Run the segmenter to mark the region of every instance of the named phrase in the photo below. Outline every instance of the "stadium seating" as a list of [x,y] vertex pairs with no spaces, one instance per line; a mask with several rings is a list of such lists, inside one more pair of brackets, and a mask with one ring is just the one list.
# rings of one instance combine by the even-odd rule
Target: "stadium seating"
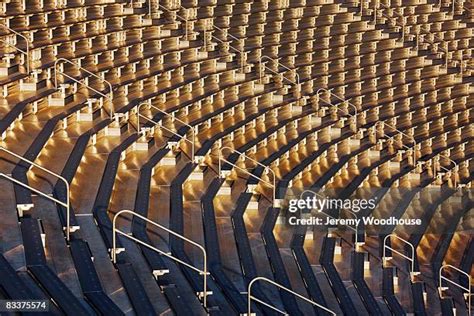
[[[468,315],[470,308],[468,275],[474,276],[473,211],[474,139],[474,20],[472,0],[356,0],[209,0],[3,0],[0,4],[0,194],[2,222],[0,226],[0,299],[49,299],[52,314],[222,315],[277,314],[279,310],[291,315]],[[395,224],[382,226],[367,224],[318,227],[289,225],[288,199],[314,195],[342,199],[374,199],[374,208],[353,212],[342,207],[327,210],[303,209],[296,214],[301,217],[331,218],[422,219],[417,228]]]

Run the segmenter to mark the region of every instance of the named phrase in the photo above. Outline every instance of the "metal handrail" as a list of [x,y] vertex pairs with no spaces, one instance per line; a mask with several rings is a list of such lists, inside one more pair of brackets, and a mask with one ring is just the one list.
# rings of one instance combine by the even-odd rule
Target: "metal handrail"
[[[350,102],[335,94],[329,90],[324,88],[319,88],[316,93],[316,97],[317,96],[319,100],[319,96],[322,91],[323,92],[329,93],[330,95],[335,97],[342,101],[343,101],[343,103],[347,104],[354,108],[354,114],[348,113],[347,114],[351,117],[355,119],[356,118],[358,114],[358,110],[356,106]],[[322,100],[326,103],[332,106],[338,108],[336,109],[341,110],[335,105],[334,105],[329,101],[330,102]]]
[[26,163],[30,164],[30,168],[35,167],[63,181],[66,187],[66,202],[61,201],[48,195],[17,180],[2,173],[0,174],[2,175],[15,183],[20,185],[57,203],[66,208],[67,217],[66,222],[66,237],[68,242],[70,239],[70,190],[68,181],[60,175],[50,170],[11,151],[7,149],[0,145],[0,151],[3,151],[10,155],[15,157]]
[[[457,1],[460,5],[461,3],[462,10],[465,10],[471,14],[473,14],[473,13],[472,9],[469,8],[465,6],[465,5],[464,1],[454,0],[453,0],[452,5],[452,14],[454,14],[455,8],[455,4]],[[440,1],[440,6],[441,4],[441,0]]]
[[[458,170],[458,166],[457,162],[445,155],[443,155],[439,154],[437,157],[443,158],[448,160],[449,161],[454,164],[454,168],[452,169],[456,172]],[[440,161],[439,163],[439,168],[443,170],[448,173],[449,172],[451,172],[451,169],[449,169],[441,165]],[[457,189],[457,184],[456,175],[454,172],[453,177],[454,179],[453,184],[456,189]],[[436,169],[434,165],[433,168],[433,169],[435,173],[434,176],[436,176]]]
[[[449,44],[444,39],[440,38],[437,34],[433,33],[423,33],[426,34],[431,34],[443,44],[438,46],[437,48],[441,51],[444,52],[445,56],[445,63],[446,69],[448,68],[449,58]],[[423,41],[433,46],[436,43],[425,40]],[[454,58],[451,60],[455,60]],[[426,31],[426,29],[423,30]],[[416,35],[419,36],[419,34]],[[446,48],[443,47],[445,46]]]
[[454,170],[457,170],[458,168],[458,163],[446,155],[442,155],[442,157],[440,154],[440,158],[441,157],[448,160],[449,161],[454,164]]
[[353,216],[356,220],[356,223],[355,228],[347,224],[346,226],[350,228],[355,231],[355,250],[358,245],[359,241],[358,240],[358,222],[357,224],[358,217],[356,213],[348,209],[344,208],[340,209],[343,210],[347,212]]
[[[383,121],[377,121],[375,125],[377,126],[381,124],[385,126],[387,126],[392,129],[398,133],[411,139],[414,144],[413,148],[408,146],[402,142],[401,141],[401,146],[405,149],[413,152],[413,165],[415,166],[417,165],[416,150],[418,146],[417,142],[415,138],[398,129],[392,125],[388,124]],[[397,135],[390,136],[386,133],[383,130],[383,135],[384,137],[388,137],[389,140],[393,140],[393,138]]]
[[[449,51],[447,42],[436,34],[432,33],[423,33],[426,34],[431,34],[443,44],[444,45],[438,45],[438,47],[437,48],[445,54],[446,64],[446,68],[448,67],[449,59]],[[399,17],[400,17],[404,20],[404,16],[395,11],[392,12]],[[422,40],[425,42],[429,44],[429,45],[433,45],[436,43],[426,40]],[[391,8],[384,4],[380,2],[378,3],[383,6],[384,6],[385,9],[391,9]],[[420,34],[416,33],[418,34],[411,34],[417,37],[417,43],[419,43],[419,36]],[[427,31],[424,27],[423,31],[429,32],[429,30]],[[383,12],[381,13],[388,17],[390,16],[386,15]],[[442,47],[446,45],[446,48]],[[453,0],[453,4],[454,2],[456,0]],[[455,60],[454,58],[451,60]],[[405,28],[404,26],[401,27]],[[462,64],[462,59],[461,62]]]
[[[237,38],[237,37],[227,32],[227,36],[235,40],[240,42],[241,41],[243,40],[241,38]],[[222,32],[226,32],[227,31],[217,26],[212,23],[212,26],[213,28]]]
[[[178,14],[177,14],[172,10],[166,7],[158,2],[157,4],[159,8],[161,8],[170,13],[171,13],[175,14],[178,18],[185,22],[185,37],[188,38],[189,19],[188,17],[184,17]],[[244,72],[244,49],[240,50],[236,48],[229,44],[229,48],[239,53],[241,57],[241,71]],[[244,39],[240,39],[235,36],[231,34],[227,33],[227,36],[240,42]],[[152,15],[151,4],[152,0],[149,0],[149,16],[152,17]],[[225,43],[224,41],[215,36],[211,34],[211,37],[220,42],[221,43]],[[224,31],[225,30],[212,24],[212,27],[220,31]],[[186,11],[184,12],[188,12],[189,8],[186,8],[180,5],[179,9]],[[133,0],[131,0],[131,3],[133,7]]]
[[[441,266],[439,270],[439,283],[440,291],[439,291],[441,299],[443,299],[442,286],[442,280],[444,280],[454,285],[459,288],[468,292],[468,314],[471,315],[472,305],[471,307],[472,293],[472,276],[468,273],[454,266],[449,264],[444,264],[446,265]],[[468,288],[463,286],[460,284],[447,278],[442,275],[444,270],[448,268],[452,269],[468,277]]]
[[[207,254],[205,248],[199,244],[170,229],[151,220],[133,211],[129,210],[122,210],[114,215],[113,220],[113,230],[112,241],[113,245],[112,252],[112,260],[115,265],[116,263],[117,250],[116,243],[116,234],[119,233],[119,234],[143,245],[154,251],[197,272],[201,275],[203,275],[204,282],[203,287],[203,306],[207,308],[207,277],[209,273],[207,269]],[[131,214],[165,231],[170,234],[183,240],[198,248],[203,254],[204,261],[203,266],[203,270],[199,269],[192,265],[180,259],[175,257],[167,252],[161,250],[156,248],[151,245],[140,240],[131,235],[127,234],[116,228],[116,221],[119,216],[125,213]]]
[[[242,46],[242,50],[240,50],[236,48],[229,44],[229,48],[240,54],[241,72],[244,73],[244,61],[245,57],[244,44],[243,39],[237,37],[231,34],[227,31],[217,26],[212,23],[211,25],[213,29],[215,29],[222,32],[226,32],[228,37],[229,37],[239,42],[241,42]],[[225,42],[219,38],[211,34],[211,38],[212,38],[223,44],[225,44]],[[205,32],[208,31],[207,28],[208,23],[205,23],[206,27]],[[206,36],[204,34],[204,40],[206,40]],[[207,46],[206,42],[205,44],[204,42],[204,46]]]
[[[88,89],[100,95],[105,98],[109,99],[111,105],[110,118],[112,119],[114,118],[113,95],[113,89],[112,84],[108,81],[95,74],[88,70],[80,66],[76,63],[68,59],[64,58],[60,58],[55,61],[54,66],[54,85],[57,90],[58,86],[58,80],[57,76],[58,72],[62,75],[70,79],[79,84],[84,86]],[[58,71],[57,66],[61,62],[68,63],[76,67],[81,71],[83,71],[92,76],[98,79],[109,87],[109,96],[99,91],[79,80],[73,77],[68,75],[62,71]]]
[[[285,79],[289,81],[293,84],[298,84],[298,87],[300,82],[299,75],[295,69],[291,69],[272,58],[268,56],[262,56],[260,60],[260,64],[264,58],[265,58],[275,62],[286,69],[290,71],[295,71],[297,79],[297,83],[286,78]],[[241,71],[244,72],[244,56],[245,52],[243,48],[240,50],[236,48],[229,44],[229,48],[239,53],[241,60]],[[186,22],[186,36],[187,38],[188,26],[189,20],[186,18],[176,14],[177,17]],[[242,43],[243,39],[237,37],[227,32],[227,36]],[[168,12],[174,12],[168,8],[158,3],[158,6]],[[212,28],[220,31],[224,32],[224,29],[212,24]],[[211,34],[211,38],[215,39],[221,43],[225,43],[224,41],[217,37]],[[151,0],[149,0],[149,15],[152,16],[151,7]],[[189,9],[182,6],[178,7],[186,11]],[[266,68],[274,73],[278,74],[269,68],[265,66]],[[262,74],[260,78],[262,78]]]
[[[402,39],[404,42],[405,36],[406,31],[405,33],[406,26],[405,17],[397,12],[395,11],[393,11],[393,13],[402,19],[402,24],[398,23],[397,19],[390,16],[382,11],[379,11],[384,16],[388,18],[393,21],[394,20],[395,20],[395,24],[398,24],[402,29]],[[390,7],[379,1],[377,5],[382,6],[387,9],[390,9]],[[380,10],[380,6],[379,9]]]
[[[245,53],[243,49],[241,50],[238,49],[229,44],[229,48],[235,51],[240,54],[240,60],[241,72],[244,73],[244,61],[245,57],[244,55]],[[212,37],[215,41],[216,40],[222,44],[223,44],[227,43],[225,42],[219,38],[211,34],[211,39]],[[241,40],[232,35],[228,34],[229,37],[236,39],[240,41],[242,41]],[[215,28],[219,30],[223,30],[222,29],[213,25],[213,28]]]
[[[416,140],[413,136],[409,135],[393,126],[393,125],[388,124],[382,121],[379,121],[375,124],[378,125],[383,123],[384,126],[387,126],[400,134],[409,138],[411,138],[415,145],[417,144],[416,141]],[[391,138],[395,136],[390,136],[385,133],[384,133],[385,135],[384,136]]]
[[[265,165],[243,153],[237,150],[227,146],[225,146],[218,149],[218,171],[219,177],[221,177],[222,165],[222,161],[229,164],[234,167],[246,173],[250,176],[260,181],[261,181],[269,186],[273,188],[272,200],[274,206],[276,202],[276,174],[269,166]],[[272,174],[273,178],[273,183],[264,180],[260,177],[254,175],[246,169],[240,167],[224,158],[223,157],[223,150],[227,149],[238,154],[246,159],[247,159],[264,168],[268,172]]]
[[[449,59],[449,49],[447,48],[447,42],[445,41],[437,35],[432,33],[423,33],[426,34],[431,34],[440,41],[444,45],[437,45],[439,46],[437,48],[445,54],[446,63],[446,68],[448,67]],[[402,18],[403,22],[402,26],[401,24],[403,34],[402,35],[403,39],[404,38],[405,30],[405,23],[404,16],[399,13],[393,10],[393,14],[397,15],[398,17]],[[376,1],[374,8],[376,4],[381,5],[386,9],[391,9],[391,8],[383,3],[379,2]],[[418,50],[418,44],[420,40],[419,37],[419,33],[415,34],[411,34],[417,37],[417,48]],[[382,15],[393,20],[393,17],[390,16],[382,12]],[[425,40],[423,41],[427,43],[430,45],[434,45],[436,43]],[[363,0],[361,0],[361,7],[362,9],[362,4]],[[426,31],[426,28],[422,30]],[[446,46],[446,49],[442,46]],[[451,60],[455,60],[454,58]],[[397,23],[396,19],[395,22]],[[376,10],[373,11],[376,12]],[[462,64],[462,59],[461,62]]]
[[[378,2],[378,4],[382,6],[386,9],[393,9],[392,12],[393,14],[402,19],[403,23],[402,25],[398,25],[405,28],[406,27],[405,18],[402,14],[399,13],[389,6],[388,6],[381,2]],[[393,16],[389,16],[389,15],[382,12],[382,14],[388,18],[393,19]],[[444,40],[443,40],[438,37],[440,40],[444,42]],[[432,35],[436,36],[438,35],[434,34]],[[434,44],[429,42],[428,42],[430,44]],[[395,22],[397,23],[396,19]],[[414,34],[417,35],[419,34]]]
[[[358,226],[357,221],[355,227],[355,228],[348,224],[344,224],[344,226],[346,226],[355,231],[355,243],[354,248],[355,250],[358,244]],[[305,189],[300,195],[300,199],[302,199],[303,195],[306,193],[311,193],[314,195],[324,199],[325,198],[327,198],[320,195],[320,194],[308,189]],[[353,215],[356,220],[358,219],[358,217],[356,213],[350,210],[342,208],[342,210],[346,211],[350,214]],[[336,219],[336,218],[321,210],[318,210],[318,213],[321,213],[331,218]]]
[[[174,11],[169,9],[158,2],[157,3],[158,7],[163,9],[168,12],[171,13],[175,14],[176,16],[185,22],[185,36],[187,40],[188,36],[189,21],[188,17],[184,17],[175,13]],[[151,1],[153,0],[149,0],[149,13],[150,17],[152,17],[151,6]],[[183,9],[186,13],[187,15],[189,9],[182,6],[180,6],[180,9]]]
[[262,83],[263,79],[264,71],[263,67],[267,69],[271,72],[277,75],[280,75],[280,73],[274,71],[270,68],[265,65],[263,61],[264,59],[269,60],[273,62],[275,62],[280,66],[288,70],[289,71],[293,71],[295,72],[296,82],[287,78],[284,75],[283,78],[284,79],[288,81],[292,84],[298,86],[299,89],[300,85],[300,77],[296,69],[292,69],[284,65],[277,60],[270,57],[266,55],[262,55],[259,60],[260,68],[259,75],[260,83]]
[[[149,122],[154,123],[154,126],[158,126],[178,137],[182,140],[184,140],[191,143],[191,159],[194,163],[195,159],[195,131],[194,127],[183,121],[177,118],[155,106],[150,103],[141,103],[137,108],[137,131],[139,132],[141,131],[140,126],[140,116]],[[187,139],[186,137],[166,127],[161,124],[160,125],[161,121],[156,121],[145,116],[140,114],[140,110],[143,105],[146,105],[158,111],[166,116],[172,118],[170,119],[175,120],[184,125],[190,128],[192,132],[192,140]]]
[[284,286],[269,279],[264,277],[257,277],[252,279],[248,286],[247,297],[247,301],[248,311],[247,316],[251,316],[251,301],[253,300],[263,304],[264,305],[271,308],[276,311],[281,313],[287,315],[287,313],[276,308],[272,306],[267,303],[263,302],[257,298],[252,296],[251,292],[253,284],[258,281],[263,281],[271,284],[311,304],[335,316],[336,313],[322,305],[315,302],[305,297],[300,294],[293,291]]
[[[395,234],[390,234],[386,236],[385,235],[383,242],[383,254],[382,258],[383,262],[384,263],[386,259],[386,249],[388,249],[406,259],[410,261],[411,263],[410,271],[412,276],[415,272],[415,248],[412,243],[400,237]],[[411,251],[411,255],[410,257],[394,249],[386,244],[387,239],[391,237],[394,237],[410,247]]]
[[[158,2],[156,2],[156,5],[158,5],[158,7],[163,9],[168,12],[171,13],[175,14],[177,17],[186,22],[188,22],[188,20],[187,18],[177,14],[171,9],[170,9],[163,5]],[[151,8],[152,6],[152,0],[149,0],[149,14],[151,18],[153,13]],[[180,6],[179,9],[182,9],[186,11],[189,9],[182,6]],[[131,5],[133,8],[133,4],[134,0],[131,0]]]
[[[437,49],[438,49],[444,53],[445,55],[445,64],[446,70],[449,66],[449,44],[434,33],[428,33],[431,34],[439,40],[441,41],[442,45],[438,45]],[[427,40],[423,40],[423,42],[425,42],[432,46],[434,46],[435,43]],[[420,34],[415,35],[418,37],[417,41],[419,44],[419,36]],[[443,47],[445,46],[446,48]]]
[[312,193],[314,195],[324,199],[325,197],[322,195],[318,193],[308,189],[303,190],[300,194],[300,199],[303,199],[303,195],[306,193]]
[[360,12],[359,12],[361,16],[363,15],[364,1],[365,0],[359,0],[360,2]]
[[376,25],[377,21],[377,13],[380,8],[380,1],[374,0],[373,13],[373,15],[374,21],[373,21]]
[[2,26],[11,32],[21,37],[25,40],[26,44],[26,51],[25,51],[3,39],[0,39],[0,41],[6,44],[11,47],[15,48],[18,51],[26,56],[26,60],[25,61],[27,73],[29,76],[31,67],[30,64],[30,42],[28,38],[22,34],[3,24],[0,25]]

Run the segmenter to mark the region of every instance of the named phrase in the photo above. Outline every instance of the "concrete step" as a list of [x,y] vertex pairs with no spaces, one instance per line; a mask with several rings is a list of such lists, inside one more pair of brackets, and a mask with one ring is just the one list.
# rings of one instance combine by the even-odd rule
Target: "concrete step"
[[81,235],[88,243],[94,259],[94,265],[98,274],[105,292],[121,310],[127,313],[132,312],[132,307],[122,283],[118,274],[110,259],[107,248],[104,243],[101,235],[96,225],[92,214],[81,214],[81,216],[76,216],[77,220],[81,227]]
[[0,216],[2,219],[0,222],[0,250],[15,270],[26,270],[23,243],[20,228],[18,224],[18,216],[15,202],[12,198],[14,195],[13,184],[4,178],[0,178],[0,186],[2,189],[0,193],[0,202],[2,206],[0,210]]

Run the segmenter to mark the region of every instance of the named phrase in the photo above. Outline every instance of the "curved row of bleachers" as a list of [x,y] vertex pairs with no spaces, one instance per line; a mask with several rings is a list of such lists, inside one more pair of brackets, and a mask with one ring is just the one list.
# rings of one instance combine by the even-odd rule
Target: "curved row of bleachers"
[[[358,309],[360,314],[448,313],[467,310],[461,294],[451,292],[452,301],[437,293],[436,270],[446,261],[468,270],[471,260],[451,251],[462,234],[453,231],[465,222],[469,201],[455,209],[446,205],[457,186],[470,187],[472,144],[472,89],[468,69],[458,76],[459,61],[471,55],[471,28],[464,17],[454,16],[430,2],[383,1],[373,26],[371,4],[360,17],[354,6],[330,1],[162,1],[158,2],[86,1],[64,1],[52,2],[12,0],[0,6],[0,14],[6,26],[2,31],[0,77],[3,93],[1,111],[1,145],[64,176],[71,187],[71,222],[64,206],[40,208],[41,202],[26,189],[15,185],[15,201],[22,223],[38,217],[60,229],[72,225],[72,239],[66,243],[50,231],[45,246],[47,256],[38,269],[27,256],[27,268],[54,303],[65,312],[77,305],[86,315],[100,312],[152,314],[172,312],[178,314],[246,314],[246,288],[256,276],[264,276],[344,315]],[[373,235],[372,227],[357,227],[357,238],[333,227],[327,232],[295,230],[285,225],[284,192],[307,187],[315,190],[340,189],[337,197],[369,197],[363,188],[377,188],[379,202],[372,214],[382,219],[391,214],[401,219],[424,213],[423,232],[414,235],[400,227],[390,227],[390,232],[411,241],[416,246],[416,279],[407,277],[405,263],[393,259],[389,268],[379,250],[386,233]],[[112,249],[112,218],[120,209],[131,209],[203,245],[208,253],[209,283],[206,309],[202,308],[205,293],[200,275],[141,245],[119,236],[117,263],[108,262]],[[135,216],[119,219],[118,226],[133,236],[199,268],[204,263],[201,254],[174,236],[161,233]],[[292,314],[325,314],[290,295],[260,285],[254,288],[256,297]],[[36,176],[26,163],[13,163],[7,172],[19,182],[51,191],[53,197],[63,201],[69,195],[63,183]],[[421,210],[416,188],[446,188],[447,195],[436,201],[424,196],[432,205]],[[37,276],[55,271],[72,270],[73,277],[60,274],[54,284]],[[408,41],[400,42],[389,23],[404,24]],[[402,187],[412,191],[394,200],[389,191]],[[447,220],[446,235],[432,236],[431,229],[442,225]],[[271,314],[269,307],[254,302],[251,310]],[[71,260],[63,260],[52,249],[66,249]],[[449,49],[448,71],[444,70],[443,48]],[[28,42],[29,58],[10,46],[26,47]],[[409,299],[400,294],[400,288],[409,289]],[[32,242],[23,237],[27,254]],[[427,246],[439,245],[433,252]]]

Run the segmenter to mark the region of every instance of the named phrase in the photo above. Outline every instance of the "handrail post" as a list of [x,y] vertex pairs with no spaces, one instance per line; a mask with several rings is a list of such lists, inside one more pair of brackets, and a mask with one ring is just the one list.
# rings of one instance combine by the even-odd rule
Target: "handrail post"
[[[345,209],[343,208],[341,209],[347,212],[353,216],[356,220],[356,222],[355,229],[353,229],[355,232],[355,243],[354,250],[358,251],[357,250],[358,244],[358,226],[357,221],[358,217],[356,213],[348,209]],[[351,228],[353,227],[349,225],[345,225],[347,226]]]
[[205,51],[207,52],[209,43],[207,42],[209,42],[208,35],[208,21],[206,20],[203,33],[203,43]]
[[245,71],[245,59],[244,48],[245,44],[243,39],[239,40],[241,41],[241,47],[242,45],[241,50],[240,56],[241,62],[241,71],[244,75]]
[[[2,146],[0,146],[0,151],[3,151],[10,155],[19,159],[24,162],[29,163],[31,167],[35,167],[55,177],[65,183],[66,189],[66,203],[60,201],[45,194],[40,191],[28,186],[22,182],[15,180],[19,182],[18,184],[22,185],[33,191],[34,191],[59,204],[66,208],[66,236],[68,243],[70,240],[70,191],[69,182],[62,176],[56,173],[55,173],[44,167],[19,155],[14,152],[9,150]],[[11,180],[15,178],[9,179]]]
[[140,113],[141,107],[145,105],[146,106],[151,106],[151,102],[142,102],[144,103],[140,103],[137,107],[137,133],[139,133],[141,132],[140,123]]
[[[125,237],[141,244],[158,253],[195,271],[199,272],[200,275],[203,275],[203,306],[207,309],[207,277],[209,274],[207,266],[207,253],[204,247],[197,243],[176,232],[141,215],[134,211],[124,209],[115,214],[112,221],[112,245],[113,247],[111,251],[113,264],[116,264],[117,247],[116,246],[116,234],[118,233]],[[198,248],[203,254],[203,269],[201,270],[186,262],[166,252],[156,248],[155,247],[121,231],[116,226],[116,221],[119,216],[125,213],[127,213],[137,217],[156,227],[160,228],[168,233],[185,241]]]
[[375,25],[377,22],[377,11],[378,9],[377,4],[377,0],[374,0],[374,4],[373,13],[374,11],[373,18],[374,20],[373,21]]
[[448,70],[449,66],[449,46],[447,42],[445,42],[445,63],[446,71]]
[[189,23],[189,14],[188,10],[190,9],[186,9],[185,11],[186,15],[185,28],[185,37],[187,41],[189,39],[188,35]]
[[315,302],[294,291],[293,291],[286,287],[267,278],[259,276],[261,277],[256,277],[250,281],[248,285],[247,296],[247,306],[248,308],[247,312],[247,316],[251,316],[251,303],[252,299],[253,299],[265,305],[266,306],[278,311],[276,308],[270,305],[252,297],[251,292],[253,284],[258,281],[263,281],[268,283],[295,296],[296,297],[305,301],[331,314],[332,315],[336,316],[336,313],[322,305]]

